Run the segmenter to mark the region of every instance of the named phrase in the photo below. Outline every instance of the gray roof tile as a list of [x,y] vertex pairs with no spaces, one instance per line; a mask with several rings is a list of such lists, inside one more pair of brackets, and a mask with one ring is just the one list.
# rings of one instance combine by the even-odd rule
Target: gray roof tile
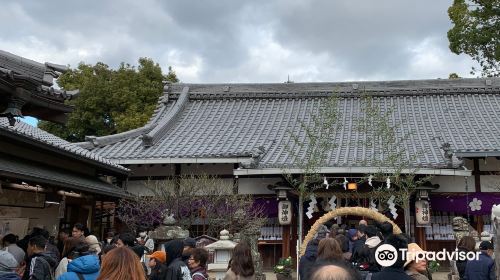
[[0,132],[2,131],[24,137],[37,142],[44,143],[54,148],[78,155],[85,159],[88,159],[107,166],[115,170],[120,170],[122,173],[130,171],[109,159],[104,158],[93,152],[83,148],[74,143],[71,143],[38,128],[22,122],[17,122],[14,126],[10,126],[6,118],[0,118]]
[[[140,135],[130,133],[128,137],[117,137],[103,145],[88,146],[101,156],[112,159],[210,158],[225,157],[248,157],[259,146],[265,147],[265,153],[259,163],[259,167],[282,167],[290,163],[290,157],[285,146],[293,144],[288,131],[292,131],[302,139],[306,140],[299,121],[310,123],[310,114],[317,111],[331,93],[341,96],[339,102],[342,127],[334,136],[338,146],[330,155],[329,166],[362,166],[370,163],[376,151],[358,144],[365,136],[356,129],[353,116],[359,116],[361,104],[360,95],[371,94],[382,109],[395,108],[393,121],[402,121],[400,136],[409,135],[408,139],[404,142],[408,157],[418,154],[413,165],[425,167],[448,167],[448,162],[441,147],[442,143],[450,143],[452,150],[460,151],[468,149],[472,151],[500,150],[500,78],[485,79],[431,80],[411,81],[335,83],[283,84],[182,84],[169,86],[163,98],[168,97],[168,102],[159,101],[157,112],[147,125],[151,127],[167,125],[169,127],[156,127],[155,131],[163,131],[150,147],[143,146]],[[181,96],[182,90],[189,86],[189,101],[175,115],[175,119],[164,120],[172,113],[172,107]]]
[[0,73],[0,77],[5,76],[9,82],[18,82],[22,83],[24,87],[30,88],[34,93],[42,95],[43,97],[58,101],[64,101],[78,95],[79,90],[69,91],[53,88],[54,78],[58,78],[61,73],[67,71],[69,67],[46,62],[43,64],[14,54],[1,50],[0,51]]

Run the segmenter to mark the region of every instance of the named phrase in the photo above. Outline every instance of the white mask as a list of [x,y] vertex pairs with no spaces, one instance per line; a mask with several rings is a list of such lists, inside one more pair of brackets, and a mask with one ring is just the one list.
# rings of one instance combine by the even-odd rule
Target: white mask
[[141,237],[146,237],[146,232],[140,232],[139,235]]

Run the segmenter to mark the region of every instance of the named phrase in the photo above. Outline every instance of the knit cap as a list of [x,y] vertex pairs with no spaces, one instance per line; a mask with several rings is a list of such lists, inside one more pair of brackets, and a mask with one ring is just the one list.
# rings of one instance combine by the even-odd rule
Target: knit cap
[[85,238],[85,242],[88,244],[90,249],[94,251],[98,254],[101,252],[101,248],[99,243],[97,237],[93,235],[90,235]]
[[6,251],[0,251],[0,271],[6,271],[10,272],[16,269],[18,265],[17,261],[16,260],[12,254]]

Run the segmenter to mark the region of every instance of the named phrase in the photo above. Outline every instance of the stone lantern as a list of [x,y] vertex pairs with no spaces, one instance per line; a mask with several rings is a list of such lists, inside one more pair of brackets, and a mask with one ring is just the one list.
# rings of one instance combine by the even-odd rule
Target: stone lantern
[[232,255],[232,251],[237,244],[229,239],[229,232],[225,229],[220,232],[220,237],[219,241],[213,243],[205,247],[208,251],[213,252],[214,259],[213,263],[208,264],[208,272],[215,272],[216,276],[215,275],[215,280],[222,280],[225,274],[228,269],[229,260],[231,259]]

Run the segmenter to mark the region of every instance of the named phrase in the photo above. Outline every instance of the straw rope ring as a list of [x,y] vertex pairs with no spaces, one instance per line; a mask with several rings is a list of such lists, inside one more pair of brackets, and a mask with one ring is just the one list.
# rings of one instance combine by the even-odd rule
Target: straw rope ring
[[301,246],[300,251],[300,256],[304,255],[307,244],[312,240],[319,229],[321,225],[336,217],[346,215],[363,216],[374,220],[379,222],[383,222],[388,221],[393,225],[393,234],[401,234],[401,229],[393,221],[384,215],[374,210],[368,208],[358,207],[343,207],[329,212],[325,214],[315,222],[309,231],[304,240]]

